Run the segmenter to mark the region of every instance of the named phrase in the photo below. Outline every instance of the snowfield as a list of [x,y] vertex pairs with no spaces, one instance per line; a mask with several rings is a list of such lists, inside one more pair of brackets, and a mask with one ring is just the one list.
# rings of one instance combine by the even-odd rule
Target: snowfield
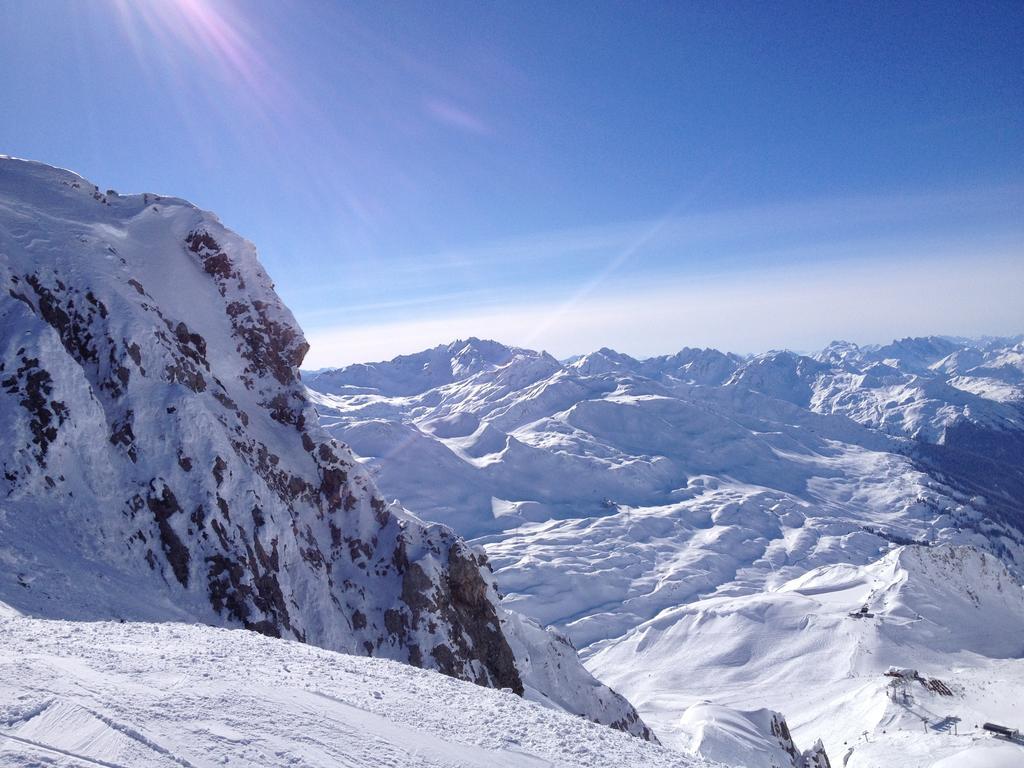
[[[973,341],[926,337],[873,348],[838,342],[812,357],[777,351],[750,358],[701,349],[643,361],[606,349],[564,363],[540,353],[473,338],[387,362],[304,374],[324,426],[350,445],[381,485],[425,518],[444,521],[486,548],[508,606],[560,629],[572,639],[589,669],[633,702],[664,744],[745,764],[772,765],[774,745],[752,750],[741,737],[761,708],[782,712],[802,746],[822,738],[833,764],[927,766],[938,759],[993,745],[976,729],[987,719],[1024,727],[1024,714],[1017,708],[1024,661],[1024,606],[1019,600],[1024,548],[1024,348],[1020,338]],[[923,689],[907,706],[887,700],[885,670],[895,663],[957,685],[955,701]],[[852,618],[878,590],[888,595],[870,620]]]
[[612,729],[526,701],[510,692],[488,689],[394,661],[351,656],[244,631],[183,624],[48,621],[21,617],[0,607],[0,765],[7,766],[210,768],[223,766],[368,767],[548,768],[701,767],[709,764]]

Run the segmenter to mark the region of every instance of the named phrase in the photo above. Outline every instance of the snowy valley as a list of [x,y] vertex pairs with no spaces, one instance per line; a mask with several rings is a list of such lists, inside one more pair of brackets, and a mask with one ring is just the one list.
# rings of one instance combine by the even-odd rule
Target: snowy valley
[[[821,737],[834,765],[871,766],[893,761],[922,766],[971,748],[985,720],[1018,722],[1024,714],[1015,699],[1024,671],[1024,605],[1019,584],[1024,557],[1024,345],[1020,339],[906,339],[875,348],[837,342],[815,355],[773,352],[748,358],[703,348],[643,361],[606,349],[570,361],[474,338],[385,362],[304,374],[324,425],[363,459],[379,482],[426,519],[442,521],[486,547],[507,604],[568,634],[590,670],[628,697],[667,746],[762,765],[731,736],[723,748],[705,735],[708,719],[734,722],[734,715],[716,716],[713,707],[780,710],[803,745]],[[953,700],[919,689],[912,705],[888,701],[885,672],[893,664],[960,685]],[[964,723],[954,736],[947,715]]]

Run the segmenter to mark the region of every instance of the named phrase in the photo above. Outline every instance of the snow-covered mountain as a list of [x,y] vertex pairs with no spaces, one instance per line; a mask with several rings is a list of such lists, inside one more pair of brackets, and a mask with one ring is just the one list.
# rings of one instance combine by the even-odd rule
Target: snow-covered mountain
[[[76,620],[185,621],[245,628],[338,651],[384,657],[436,670],[485,686],[504,688],[647,738],[651,735],[628,702],[592,678],[563,637],[504,611],[485,555],[442,525],[423,523],[396,503],[386,503],[363,467],[322,429],[297,372],[308,345],[247,242],[221,225],[216,217],[174,197],[105,193],[73,173],[34,163],[0,157],[0,491],[0,600],[26,616]],[[466,360],[466,371],[487,361]]]
[[812,357],[784,351],[744,358],[711,350],[686,349],[675,355],[640,361],[605,348],[562,365],[549,355],[471,338],[386,362],[309,373],[303,378],[329,431],[344,438],[394,492],[425,518],[450,522],[468,536],[504,531],[530,521],[608,517],[628,506],[633,511],[692,499],[694,483],[706,498],[705,479],[719,485],[736,480],[791,501],[814,499],[846,503],[817,480],[856,484],[877,503],[849,505],[843,516],[872,525],[870,510],[900,499],[907,506],[929,503],[946,514],[897,514],[882,534],[910,540],[941,538],[931,524],[958,537],[980,532],[974,543],[999,548],[1012,569],[1019,568],[1024,510],[1024,342],[1019,338],[976,342],[925,337],[870,349],[839,341]]
[[[1024,393],[1021,378],[1021,338],[981,341],[927,337],[871,348],[840,341],[811,356],[782,351],[747,358],[701,349],[643,361],[606,349],[562,363],[543,353],[511,348],[496,356],[494,343],[470,339],[372,367],[380,382],[401,369],[401,395],[356,377],[354,367],[304,377],[325,427],[351,446],[383,486],[427,519],[442,521],[486,547],[510,606],[562,630],[574,641],[589,668],[626,691],[665,742],[684,750],[699,744],[741,744],[742,711],[781,710],[804,745],[821,736],[832,756],[844,754],[863,731],[887,730],[874,699],[845,720],[825,703],[857,669],[843,660],[836,672],[826,638],[851,628],[862,596],[843,593],[840,601],[797,599],[789,585],[823,568],[878,569],[932,550],[908,545],[956,545],[1009,568],[1001,579],[963,582],[954,557],[907,569],[906,589],[927,593],[933,580],[955,584],[963,591],[1002,590],[1019,598],[1024,562]],[[964,620],[977,643],[969,648],[916,620],[903,654],[877,653],[878,663],[910,665],[917,648],[940,679],[952,663],[979,686],[993,675],[1013,679],[1024,650],[1004,647],[1020,625],[1021,604],[1015,598],[992,614],[934,612],[929,621],[952,632]],[[794,648],[792,676],[809,664],[807,698],[792,695],[768,662],[756,662],[774,646]],[[695,728],[708,720],[733,724],[726,739],[700,737]],[[920,764],[957,745],[918,744]],[[740,616],[716,635],[714,617],[726,609]],[[785,602],[787,618],[776,632],[767,618]],[[846,659],[876,652],[866,640],[850,647]],[[967,704],[979,717],[988,711],[976,688]],[[414,360],[431,359],[431,376],[417,375]],[[463,357],[488,361],[470,370],[456,367]],[[735,696],[720,694],[724,678],[736,679]],[[940,589],[927,599],[940,606],[952,597]],[[876,765],[866,750],[849,764]],[[819,631],[805,623],[816,614],[824,614]],[[986,632],[996,635],[998,648],[978,640]],[[698,620],[694,608],[717,599]],[[713,710],[721,704],[734,708],[727,718]]]

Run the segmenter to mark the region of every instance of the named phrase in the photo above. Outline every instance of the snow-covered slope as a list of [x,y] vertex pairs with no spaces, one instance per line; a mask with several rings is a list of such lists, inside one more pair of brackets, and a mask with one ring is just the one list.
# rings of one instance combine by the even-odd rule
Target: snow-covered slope
[[0,606],[0,764],[6,767],[204,768],[224,765],[260,767],[377,766],[476,768],[699,768],[707,764],[654,744],[523,700],[507,691],[487,689],[389,660],[350,656],[250,633],[186,624],[106,623],[51,621],[3,615]]
[[[449,376],[439,387],[425,381],[395,397],[380,389],[331,387],[323,382],[346,380],[345,369],[311,380],[312,396],[326,428],[349,443],[382,484],[426,518],[445,522],[486,547],[510,607],[560,629],[575,642],[588,666],[641,696],[640,712],[658,723],[658,733],[677,746],[691,743],[679,721],[684,707],[709,698],[745,711],[767,708],[786,714],[802,744],[823,736],[830,751],[843,745],[833,720],[816,720],[751,684],[759,671],[745,668],[742,653],[729,662],[751,696],[719,701],[715,674],[672,682],[685,697],[648,697],[642,686],[655,659],[715,648],[717,639],[679,634],[646,657],[637,650],[645,628],[701,601],[774,595],[782,586],[822,566],[870,567],[899,545],[915,542],[967,545],[999,557],[1018,580],[1024,569],[1024,390],[1016,375],[1021,339],[999,340],[906,339],[884,348],[865,348],[839,341],[813,357],[778,351],[746,359],[709,350],[685,350],[678,355],[642,361],[605,349],[561,365],[542,354],[508,347],[502,364],[491,343],[470,339],[449,346],[451,356],[479,345],[488,351],[490,366]],[[802,614],[778,637],[800,636]],[[737,643],[762,627],[755,620],[742,626]],[[386,377],[392,364],[377,363],[373,370]],[[941,642],[938,634],[914,642]]]
[[[986,747],[992,742],[979,728],[985,721],[1018,724],[1024,716],[1024,703],[1018,693],[1024,681],[1024,593],[999,560],[973,547],[900,547],[868,566],[841,564],[819,567],[771,590],[743,595],[713,595],[667,611],[640,626],[624,640],[596,651],[589,664],[633,699],[670,746],[686,747],[691,736],[688,707],[700,705],[706,691],[713,691],[715,704],[735,707],[756,704],[784,711],[796,734],[820,733],[831,758],[853,768],[883,765],[928,766],[941,757]],[[886,677],[889,667],[916,670],[917,676]],[[1016,757],[1024,759],[1024,745]]]
[[0,157],[0,491],[0,599],[29,615],[84,620],[182,620],[243,627],[340,651],[397,659],[489,686],[508,688],[640,735],[650,735],[629,704],[593,679],[557,635],[505,614],[485,556],[443,526],[425,524],[394,503],[387,503],[351,452],[322,430],[297,373],[308,344],[256,258],[253,246],[222,226],[215,217],[181,200],[151,195],[106,194],[73,173],[29,162]]

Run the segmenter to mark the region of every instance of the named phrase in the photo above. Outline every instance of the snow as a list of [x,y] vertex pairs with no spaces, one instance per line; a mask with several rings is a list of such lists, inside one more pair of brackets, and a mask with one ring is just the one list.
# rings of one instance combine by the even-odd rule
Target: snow
[[932,764],[932,768],[1018,768],[1021,764],[1021,746],[1010,744],[983,744],[962,751],[941,759]]
[[784,719],[779,713],[768,710],[742,711],[707,703],[697,703],[686,709],[679,721],[679,728],[690,740],[684,751],[726,764],[740,766],[789,766],[798,761],[799,768],[817,768],[812,761],[813,749],[800,756],[793,745]]
[[587,768],[637,766],[684,768],[704,763],[612,729],[528,702],[507,692],[488,689],[392,661],[351,656],[242,631],[173,623],[64,622],[13,616],[8,608],[0,619],[0,763],[6,766],[192,766],[199,768],[218,766],[447,766],[462,768]]
[[[783,712],[798,742],[821,737],[834,765],[852,749],[846,764],[854,768],[888,764],[925,767],[941,757],[988,744],[991,739],[979,729],[982,722],[1020,723],[1024,709],[1019,694],[1024,682],[1024,592],[998,560],[974,548],[946,546],[898,548],[866,567],[842,564],[819,567],[772,590],[745,595],[707,597],[670,610],[640,626],[621,642],[605,646],[589,659],[589,666],[632,699],[666,745],[686,749],[693,729],[678,714],[711,695],[715,704],[736,707],[762,706]],[[954,694],[943,697],[915,679],[906,683],[907,701],[892,702],[886,673],[892,666],[917,669],[922,677],[940,679]],[[854,617],[866,606],[871,617]],[[960,718],[954,735],[952,717]]]
[[[984,591],[1017,596],[1024,557],[1019,511],[1024,425],[1018,339],[974,341],[929,338],[873,348],[838,342],[813,357],[780,351],[745,359],[703,349],[640,362],[606,348],[556,367],[541,354],[509,348],[504,365],[451,376],[439,387],[424,381],[399,399],[376,389],[354,394],[306,381],[327,429],[348,443],[384,486],[424,517],[445,522],[487,549],[507,606],[567,634],[590,669],[633,702],[666,745],[690,751],[696,712],[684,723],[682,713],[708,699],[739,717],[761,708],[783,713],[803,747],[822,738],[835,766],[854,745],[849,765],[876,765],[892,759],[923,766],[964,746],[963,735],[985,716],[1019,718],[1011,703],[1021,683],[1021,604],[984,599]],[[922,674],[955,681],[961,696],[950,711],[962,715],[961,737],[936,731],[917,737],[921,719],[887,704],[884,672],[891,663],[922,667]],[[878,582],[892,585],[871,619],[854,618]],[[933,724],[943,722],[945,698],[929,693],[918,696]],[[968,547],[964,549],[898,547],[911,542]],[[385,377],[390,363],[375,363],[376,375]],[[1001,559],[1010,569],[989,579]],[[990,464],[972,464],[979,453],[993,458]],[[449,355],[476,341],[451,344]],[[722,738],[740,738],[735,727]]]

